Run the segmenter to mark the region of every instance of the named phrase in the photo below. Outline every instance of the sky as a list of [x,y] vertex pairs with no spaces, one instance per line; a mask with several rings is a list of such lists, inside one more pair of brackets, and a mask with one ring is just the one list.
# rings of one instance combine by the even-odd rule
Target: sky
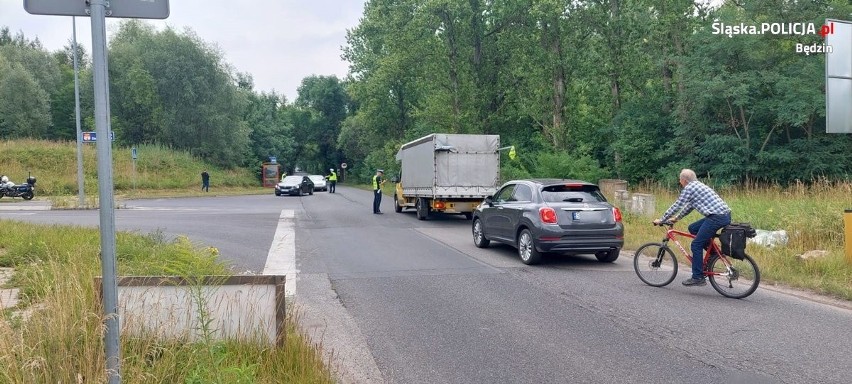
[[[365,0],[257,0],[253,1],[195,0],[170,0],[169,4],[170,14],[166,20],[146,20],[161,29],[170,26],[180,32],[189,27],[204,41],[220,48],[224,54],[224,60],[237,71],[252,74],[256,91],[275,91],[286,96],[291,103],[297,96],[297,89],[303,78],[312,75],[336,75],[342,79],[348,73],[348,64],[341,59],[341,47],[345,45],[346,30],[357,26],[362,15]],[[72,37],[72,19],[66,16],[31,15],[24,10],[23,0],[0,0],[0,27],[7,26],[14,35],[21,31],[29,39],[38,38],[47,50],[54,51],[68,44]],[[91,54],[91,22],[89,18],[77,17],[77,41]],[[107,18],[107,39],[116,31],[121,19]],[[33,1],[76,1],[72,0],[28,0]]]

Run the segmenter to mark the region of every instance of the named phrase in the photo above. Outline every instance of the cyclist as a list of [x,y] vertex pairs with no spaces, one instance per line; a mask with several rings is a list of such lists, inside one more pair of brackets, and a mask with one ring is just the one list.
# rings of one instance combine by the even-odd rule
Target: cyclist
[[689,169],[682,169],[679,178],[679,182],[683,189],[677,199],[669,209],[664,213],[663,217],[654,221],[656,225],[668,221],[675,222],[686,216],[694,209],[706,217],[689,225],[688,229],[695,237],[691,244],[692,258],[692,277],[682,282],[683,286],[701,286],[706,284],[705,278],[703,274],[703,257],[702,252],[709,244],[716,232],[731,223],[731,209],[714,190],[697,180],[695,172]]

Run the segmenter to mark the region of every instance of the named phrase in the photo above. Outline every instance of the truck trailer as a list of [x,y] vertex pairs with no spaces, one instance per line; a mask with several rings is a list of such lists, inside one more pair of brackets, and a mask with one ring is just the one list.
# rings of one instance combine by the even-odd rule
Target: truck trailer
[[395,212],[401,212],[407,208],[415,208],[417,219],[426,220],[431,212],[439,212],[461,214],[470,219],[474,210],[485,198],[496,193],[499,181],[500,157],[499,153],[500,135],[444,134],[432,134],[402,145],[395,159],[400,162],[401,174],[391,178],[396,185],[394,197]]

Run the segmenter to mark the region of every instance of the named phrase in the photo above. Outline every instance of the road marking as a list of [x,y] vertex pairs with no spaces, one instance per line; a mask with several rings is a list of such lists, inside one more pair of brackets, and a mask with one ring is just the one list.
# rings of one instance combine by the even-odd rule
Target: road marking
[[282,210],[279,219],[274,238],[270,247],[263,273],[265,275],[286,275],[285,288],[285,296],[292,299],[295,295],[298,270],[296,267],[295,254],[295,215],[293,210]]

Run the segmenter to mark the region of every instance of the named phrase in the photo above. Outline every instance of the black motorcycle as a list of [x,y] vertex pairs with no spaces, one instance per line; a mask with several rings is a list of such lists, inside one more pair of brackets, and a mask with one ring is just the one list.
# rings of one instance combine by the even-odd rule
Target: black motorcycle
[[4,185],[0,187],[0,198],[4,197],[20,197],[26,200],[30,200],[34,198],[34,185],[36,182],[36,177],[29,176],[24,184],[8,187]]

